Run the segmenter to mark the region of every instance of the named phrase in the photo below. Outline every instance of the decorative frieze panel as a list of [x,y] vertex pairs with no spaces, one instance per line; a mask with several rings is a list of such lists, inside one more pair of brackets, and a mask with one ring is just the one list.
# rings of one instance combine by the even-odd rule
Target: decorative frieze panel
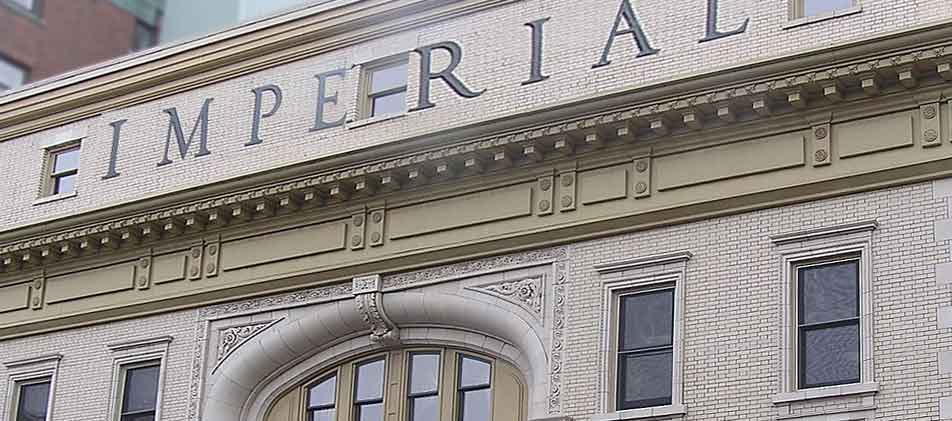
[[941,119],[939,113],[939,101],[920,104],[921,137],[923,147],[932,147],[941,145],[942,141],[940,137],[942,132],[941,127]]
[[831,150],[831,126],[829,122],[812,126],[812,151],[811,164],[815,167],[830,165],[832,161]]
[[259,322],[248,324],[228,327],[219,330],[218,335],[218,341],[216,353],[216,368],[235,350],[251,338],[284,319],[278,319],[276,320]]
[[509,302],[519,306],[527,310],[539,319],[543,318],[543,300],[545,287],[543,276],[537,276],[520,279],[467,287],[467,289],[487,294],[501,298]]

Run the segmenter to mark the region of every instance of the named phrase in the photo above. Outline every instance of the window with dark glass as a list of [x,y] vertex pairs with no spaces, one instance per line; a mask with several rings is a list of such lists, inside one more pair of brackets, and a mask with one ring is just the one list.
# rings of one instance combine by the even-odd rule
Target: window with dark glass
[[373,361],[365,362],[358,364],[356,368],[354,395],[355,412],[357,421],[383,421],[384,413],[383,405],[384,391],[385,359],[379,359]]
[[335,420],[336,414],[336,397],[337,377],[335,375],[321,381],[308,389],[307,412],[307,421],[331,421]]
[[408,417],[409,421],[438,421],[440,416],[439,393],[440,364],[441,354],[432,352],[418,352],[410,354],[409,367],[408,391],[409,411]]
[[155,421],[160,367],[157,362],[128,367],[124,371],[124,377],[121,398],[120,421]]
[[491,417],[491,366],[489,362],[472,356],[460,355],[459,359],[458,390],[459,414],[458,421],[490,421]]
[[798,371],[800,389],[860,382],[860,340],[859,259],[851,259],[796,268],[798,300]]
[[618,317],[619,331],[617,346],[617,385],[616,404],[618,410],[641,408],[672,404],[674,302],[674,288],[624,295],[620,297]]
[[406,60],[373,66],[368,68],[368,81],[367,98],[368,104],[367,117],[386,115],[399,114],[406,110],[407,71],[408,65]]
[[27,75],[27,70],[22,66],[0,55],[0,92],[17,88],[26,83]]
[[75,191],[78,174],[78,170],[80,146],[76,145],[50,151],[50,158],[51,162],[49,180],[49,194],[54,195],[71,193]]
[[17,383],[16,387],[17,395],[15,401],[15,421],[46,421],[47,417],[51,380],[48,378]]

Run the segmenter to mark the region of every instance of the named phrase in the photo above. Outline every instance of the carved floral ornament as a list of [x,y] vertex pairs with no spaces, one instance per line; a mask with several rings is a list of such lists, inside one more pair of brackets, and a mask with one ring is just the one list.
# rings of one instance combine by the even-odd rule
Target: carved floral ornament
[[[216,230],[226,226],[363,199],[413,186],[444,183],[455,178],[563,158],[568,155],[584,153],[611,145],[631,145],[636,139],[649,141],[698,130],[712,130],[733,124],[900,91],[952,80],[952,47],[951,43],[896,54],[842,63],[773,79],[765,79],[610,111],[584,118],[565,120],[524,130],[488,136],[443,147],[405,154],[380,161],[341,168],[311,176],[278,182],[258,188],[226,194],[128,217],[117,218],[0,245],[0,272],[39,266],[66,258],[104,253],[132,245],[158,241],[183,235]],[[571,196],[555,199],[567,207],[574,204]]]

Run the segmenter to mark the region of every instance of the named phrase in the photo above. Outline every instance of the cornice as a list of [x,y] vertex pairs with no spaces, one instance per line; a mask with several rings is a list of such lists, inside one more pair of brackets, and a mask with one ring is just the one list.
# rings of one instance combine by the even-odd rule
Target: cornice
[[[561,106],[534,115],[550,123],[533,125],[439,147],[406,152],[313,174],[260,184],[256,187],[201,197],[169,206],[160,198],[144,204],[150,210],[122,216],[100,217],[95,214],[19,229],[0,235],[0,272],[35,268],[66,258],[105,253],[147,242],[157,242],[282,215],[347,204],[357,206],[379,195],[413,187],[443,184],[463,176],[508,171],[579,154],[594,154],[607,146],[646,151],[645,144],[660,150],[672,136],[694,133],[718,133],[740,123],[752,123],[782,116],[809,115],[809,111],[890,94],[913,94],[945,85],[952,77],[952,43],[945,42],[876,56],[867,55],[822,66],[685,93],[685,86],[713,86],[700,78],[666,87],[667,92],[683,92],[660,101],[647,101],[620,108],[601,107],[603,100],[595,99],[579,105],[609,111],[558,118],[567,108]],[[67,225],[75,220],[86,220],[80,226]],[[723,75],[711,75],[718,82]],[[619,101],[615,95],[605,101]],[[643,93],[632,92],[634,98]]]
[[321,54],[435,22],[475,12],[519,0],[452,0],[440,1],[418,0],[339,0],[237,28],[197,40],[126,57],[107,64],[92,67],[0,97],[0,142],[37,131],[94,116],[110,110],[131,106]]

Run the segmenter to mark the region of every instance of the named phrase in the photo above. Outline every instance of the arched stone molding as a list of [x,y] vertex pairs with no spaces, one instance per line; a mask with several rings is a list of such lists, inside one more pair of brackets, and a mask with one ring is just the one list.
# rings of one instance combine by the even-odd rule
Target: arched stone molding
[[[278,375],[268,380],[266,384],[254,394],[246,412],[248,420],[263,420],[270,407],[285,391],[305,381],[358,355],[381,349],[363,335],[343,342],[305,359],[284,370]],[[415,327],[402,330],[401,341],[404,346],[413,346],[417,345],[457,347],[503,359],[517,367],[522,373],[526,372],[529,365],[528,357],[516,348],[494,337],[475,332],[448,327]]]
[[[382,347],[367,334],[372,331],[355,300],[342,300],[316,306],[303,317],[289,319],[256,336],[234,351],[207,380],[201,420],[206,421],[259,421],[276,393],[302,376],[362,352]],[[380,309],[401,332],[400,341],[404,344],[437,344],[461,346],[506,359],[522,371],[528,386],[530,419],[546,417],[548,361],[545,344],[537,325],[525,319],[522,311],[509,311],[514,307],[459,295],[427,291],[400,291],[380,295]]]

